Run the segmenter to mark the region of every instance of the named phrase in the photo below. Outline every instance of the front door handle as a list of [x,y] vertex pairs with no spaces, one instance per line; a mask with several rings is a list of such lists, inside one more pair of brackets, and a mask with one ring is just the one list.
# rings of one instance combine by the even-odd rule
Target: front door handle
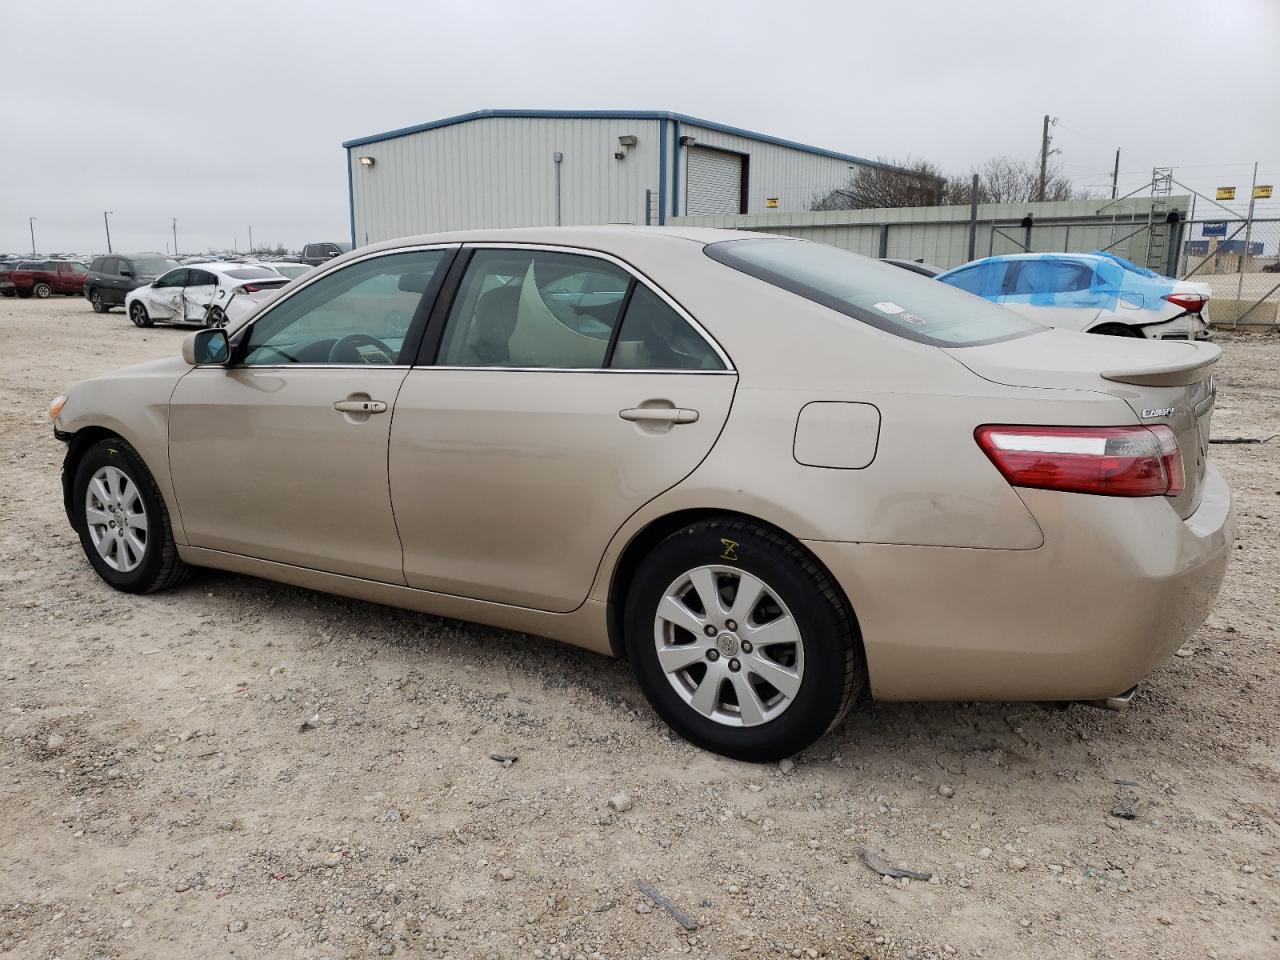
[[386,412],[388,406],[385,402],[373,400],[343,400],[333,403],[333,409],[339,412],[361,414],[372,414]]
[[686,408],[656,407],[623,408],[619,413],[620,418],[633,422],[646,423],[659,423],[684,424],[696,422],[699,417],[698,411]]

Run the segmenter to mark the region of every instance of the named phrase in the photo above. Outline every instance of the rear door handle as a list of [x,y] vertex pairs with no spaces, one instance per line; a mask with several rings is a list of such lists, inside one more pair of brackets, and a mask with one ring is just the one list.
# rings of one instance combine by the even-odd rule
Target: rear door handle
[[344,400],[333,403],[333,409],[340,412],[372,414],[386,412],[387,406],[386,402],[371,400]]
[[654,407],[625,408],[619,412],[620,418],[633,422],[648,423],[661,423],[684,424],[696,422],[699,418],[698,411],[686,408]]

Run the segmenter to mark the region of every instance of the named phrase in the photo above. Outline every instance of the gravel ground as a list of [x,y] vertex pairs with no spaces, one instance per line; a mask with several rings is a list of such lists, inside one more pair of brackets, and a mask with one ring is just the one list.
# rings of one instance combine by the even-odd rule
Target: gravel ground
[[[795,761],[762,768],[719,759],[674,739],[649,709],[624,665],[545,641],[210,571],[169,593],[137,598],[112,592],[92,572],[62,514],[58,472],[63,449],[51,436],[44,407],[66,384],[131,362],[177,352],[182,331],[133,328],[122,314],[93,315],[82,300],[0,301],[0,954],[32,958],[658,957],[889,957],[1274,958],[1280,955],[1280,718],[1278,710],[1280,443],[1213,447],[1238,496],[1239,546],[1212,619],[1144,688],[1127,714],[1020,704],[869,704]],[[1215,437],[1280,434],[1280,336],[1225,338]],[[861,847],[934,879],[884,881],[863,862]],[[637,889],[645,880],[698,925],[691,932]]]

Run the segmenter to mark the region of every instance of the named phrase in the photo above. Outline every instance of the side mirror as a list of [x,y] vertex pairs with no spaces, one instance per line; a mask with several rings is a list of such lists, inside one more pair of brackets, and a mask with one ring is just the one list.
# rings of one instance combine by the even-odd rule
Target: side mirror
[[193,366],[226,364],[230,357],[229,341],[225,330],[219,328],[196,331],[185,338],[182,344],[182,355],[185,362]]
[[120,271],[120,276],[127,277],[132,277],[133,275],[132,271],[127,268],[122,268]]

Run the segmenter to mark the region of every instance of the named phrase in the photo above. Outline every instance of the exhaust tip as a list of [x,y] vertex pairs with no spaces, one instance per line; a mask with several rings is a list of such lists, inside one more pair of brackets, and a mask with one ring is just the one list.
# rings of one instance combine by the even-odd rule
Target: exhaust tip
[[1079,702],[1085,705],[1115,712],[1119,712],[1127,710],[1138,689],[1137,685],[1118,695],[1106,698]]

